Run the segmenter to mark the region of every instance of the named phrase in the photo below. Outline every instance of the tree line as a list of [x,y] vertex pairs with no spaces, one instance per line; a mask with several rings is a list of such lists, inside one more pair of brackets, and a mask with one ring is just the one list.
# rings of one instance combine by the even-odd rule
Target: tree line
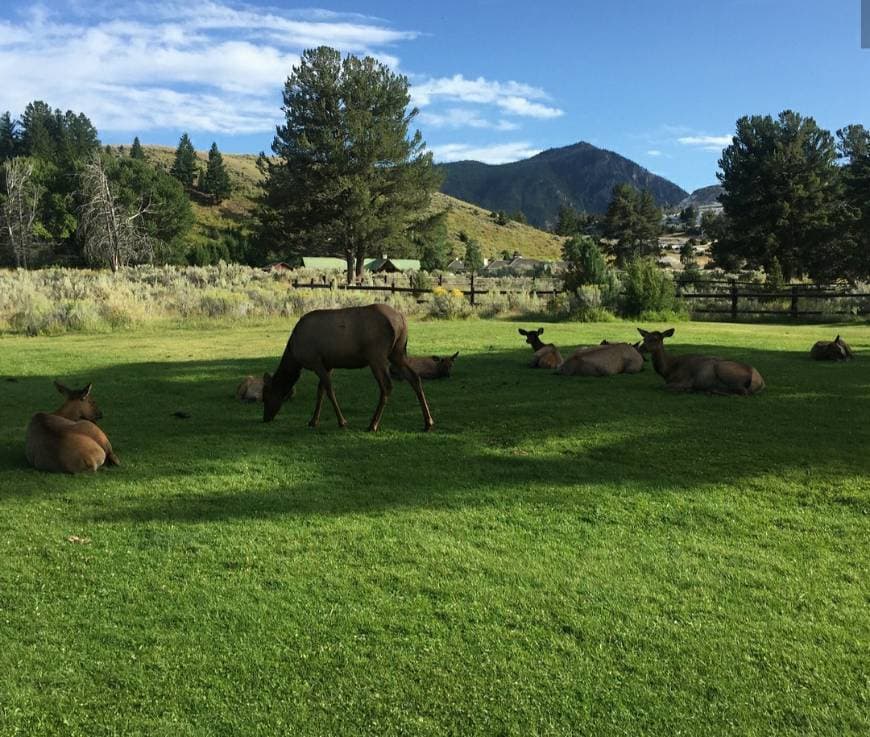
[[43,101],[30,102],[16,120],[8,110],[0,116],[0,263],[24,268],[53,263],[106,266],[114,270],[131,263],[155,260],[168,263],[186,263],[197,260],[196,241],[191,236],[194,219],[189,196],[197,191],[210,202],[218,203],[231,192],[228,175],[217,146],[213,143],[205,170],[198,170],[194,149],[186,133],[181,138],[172,169],[168,173],[147,160],[137,136],[129,151],[101,147],[96,129],[85,114],[53,109]]

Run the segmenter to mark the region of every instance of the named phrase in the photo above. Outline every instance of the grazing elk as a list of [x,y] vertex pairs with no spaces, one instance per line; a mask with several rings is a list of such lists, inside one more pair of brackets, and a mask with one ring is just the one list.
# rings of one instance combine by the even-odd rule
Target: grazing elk
[[810,352],[811,357],[815,360],[840,361],[849,360],[853,358],[853,352],[850,346],[838,334],[833,341],[819,341],[814,344]]
[[239,401],[253,403],[262,401],[263,397],[263,381],[248,374],[238,386],[236,392],[236,396]]
[[65,398],[63,405],[53,413],[36,413],[31,419],[27,429],[25,451],[28,462],[38,470],[73,474],[85,471],[95,471],[102,465],[120,465],[120,461],[113,451],[107,436],[94,422],[103,416],[91,395],[92,384],[80,390],[71,390],[56,381],[54,386]]
[[[435,356],[427,357],[407,357],[407,362],[422,380],[432,380],[450,377],[453,365],[460,352],[456,352],[452,356],[444,357]],[[390,366],[390,374],[393,378],[401,380],[403,378],[400,370],[393,366]]]
[[560,374],[570,376],[609,376],[622,373],[636,373],[642,371],[644,361],[642,355],[637,348],[626,343],[613,343],[603,342],[601,345],[587,348],[578,348],[562,365],[559,369]]
[[699,355],[670,356],[664,350],[663,339],[674,334],[674,328],[663,331],[647,331],[637,328],[643,339],[641,350],[651,352],[655,371],[665,379],[667,389],[674,391],[697,391],[718,394],[728,394],[749,395],[757,393],[765,387],[764,380],[756,369],[746,364],[714,357]]
[[518,333],[524,336],[527,342],[532,348],[534,355],[530,363],[531,368],[557,369],[563,361],[561,354],[553,343],[545,344],[540,340],[540,336],[544,331],[544,327],[537,330],[530,330],[518,329]]
[[430,430],[434,424],[418,375],[409,364],[406,357],[408,333],[404,315],[382,303],[367,306],[313,311],[302,316],[292,331],[275,375],[263,374],[264,421],[269,422],[275,417],[285,400],[290,397],[303,368],[318,374],[319,382],[314,413],[309,423],[310,428],[318,425],[324,395],[328,396],[334,408],[339,427],[344,427],[348,424],[337,403],[331,379],[332,370],[370,367],[380,389],[380,398],[369,427],[369,431],[377,431],[385,405],[393,387],[388,368],[393,366],[410,383],[418,398],[423,414],[425,431]]

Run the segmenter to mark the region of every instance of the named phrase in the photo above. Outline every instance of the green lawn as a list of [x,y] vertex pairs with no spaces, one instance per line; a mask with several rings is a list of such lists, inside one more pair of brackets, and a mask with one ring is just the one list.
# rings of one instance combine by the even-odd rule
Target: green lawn
[[[696,348],[752,362],[766,379],[767,391],[751,399],[668,394],[653,371],[604,379],[567,378],[525,368],[531,353],[509,321],[411,323],[411,352],[461,352],[452,380],[427,385],[436,431],[423,435],[419,408],[409,387],[398,383],[377,436],[364,432],[378,395],[369,371],[337,373],[337,396],[352,428],[340,432],[327,405],[319,431],[307,429],[316,386],[310,373],[273,424],[263,425],[260,407],[237,404],[233,389],[243,374],[275,369],[290,323],[45,338],[0,337],[0,735],[269,735],[868,735],[870,719],[870,326],[841,327],[859,358],[846,366],[813,363],[806,353],[816,338],[833,338],[838,328],[679,324],[671,344],[677,352]],[[22,437],[31,412],[58,406],[54,377],[79,387],[90,380],[123,467],[76,478],[40,474],[25,467]],[[548,325],[544,336],[561,346],[633,338],[633,324]]]

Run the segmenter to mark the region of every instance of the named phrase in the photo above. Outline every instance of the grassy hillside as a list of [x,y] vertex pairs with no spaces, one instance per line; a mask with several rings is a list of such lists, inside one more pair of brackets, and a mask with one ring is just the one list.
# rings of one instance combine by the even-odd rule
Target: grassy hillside
[[[558,260],[563,238],[517,222],[511,222],[504,226],[496,225],[488,210],[437,192],[431,204],[432,211],[447,211],[449,238],[455,254],[462,255],[465,247],[458,237],[461,231],[479,242],[484,255],[490,258],[498,257],[502,251],[518,251],[525,257]],[[204,238],[211,227],[220,230],[241,226],[251,211],[260,181],[260,174],[256,166],[257,156],[252,154],[231,154],[224,153],[223,157],[231,178],[233,193],[230,198],[217,206],[193,202],[197,230]],[[174,157],[174,148],[148,145],[144,147],[147,160],[169,171]],[[207,151],[197,151],[197,157],[204,169],[207,162]]]

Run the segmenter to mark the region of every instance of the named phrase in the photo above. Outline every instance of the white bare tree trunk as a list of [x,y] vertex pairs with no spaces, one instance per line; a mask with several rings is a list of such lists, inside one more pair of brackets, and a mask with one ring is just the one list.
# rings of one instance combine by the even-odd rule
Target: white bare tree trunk
[[33,175],[34,167],[32,161],[20,157],[4,162],[4,174],[6,189],[6,196],[2,209],[3,234],[18,267],[27,268],[32,261],[36,243],[33,233],[33,226],[37,213],[39,200],[41,195],[41,188],[35,181]]
[[131,263],[150,260],[153,253],[152,243],[139,224],[139,219],[149,211],[149,205],[141,202],[135,212],[128,213],[116,199],[99,154],[95,156],[85,167],[82,177],[82,193],[84,202],[82,206],[79,227],[84,244],[84,254],[91,263],[108,265],[113,272]]

